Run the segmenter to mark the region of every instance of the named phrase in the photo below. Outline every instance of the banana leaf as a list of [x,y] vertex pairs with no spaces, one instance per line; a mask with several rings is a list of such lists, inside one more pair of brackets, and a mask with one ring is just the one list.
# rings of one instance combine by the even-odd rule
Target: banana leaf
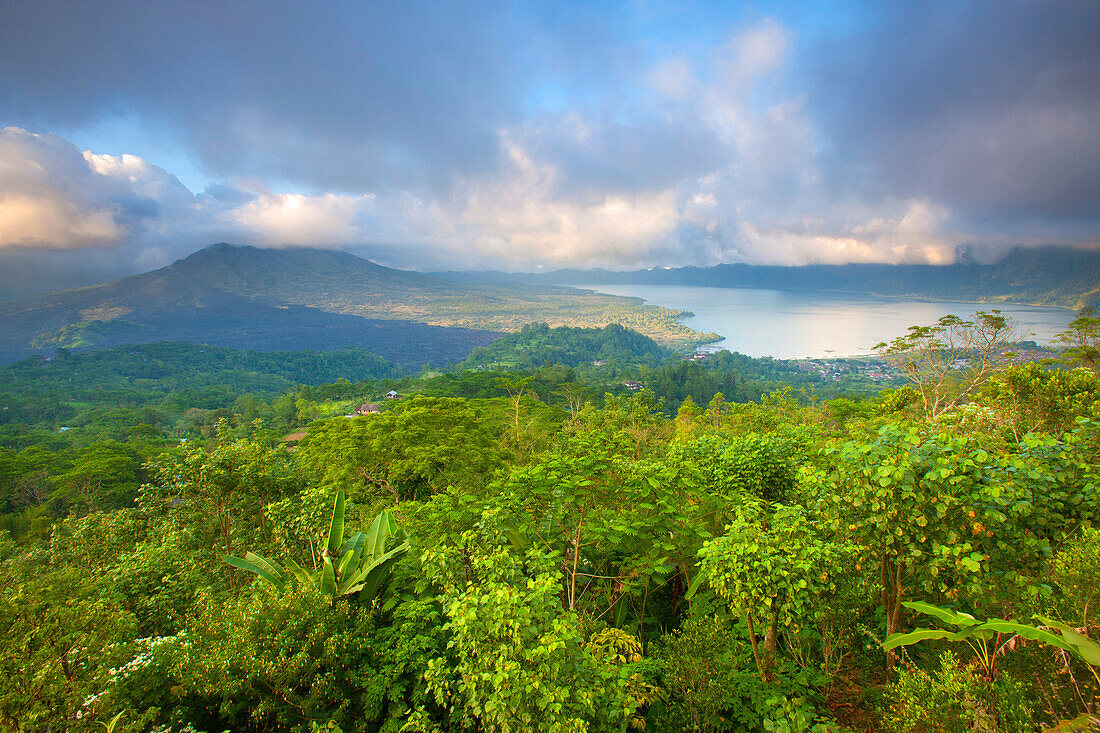
[[983,623],[980,628],[987,629],[1000,633],[1018,635],[1026,639],[1040,641],[1047,644],[1062,648],[1067,648],[1066,642],[1058,636],[1031,626],[1015,622],[993,619]]
[[407,552],[410,546],[406,542],[381,556],[365,566],[349,580],[342,590],[341,596],[358,592],[360,600],[369,600],[376,595],[393,564]]
[[335,591],[335,568],[330,558],[325,556],[320,579],[319,588],[320,592],[326,595],[334,595]]
[[626,616],[629,609],[629,602],[626,594],[622,594],[616,601],[613,607],[613,626],[617,628],[621,628],[626,619]]
[[903,602],[903,606],[919,612],[925,614],[934,616],[944,622],[952,625],[965,627],[979,625],[979,621],[969,614],[956,612],[929,604],[922,602]]
[[304,568],[292,559],[288,559],[288,563],[291,573],[297,580],[303,584],[317,587],[317,581],[318,573],[309,571]]
[[882,645],[883,649],[888,651],[900,646],[907,646],[928,639],[947,639],[953,641],[959,640],[963,638],[958,632],[951,632],[940,629],[917,629],[913,631],[905,633],[896,633],[889,635]]
[[285,583],[286,578],[277,565],[249,551],[244,559],[229,555],[222,556],[223,561],[231,566],[253,573],[281,589]]
[[366,534],[362,532],[356,532],[348,541],[341,556],[337,569],[338,577],[344,578],[358,567],[362,553],[367,541]]
[[1066,643],[1061,646],[1069,651],[1073,651],[1084,661],[1093,667],[1100,667],[1100,644],[1079,633],[1073,628],[1045,617],[1039,617],[1043,624],[1058,629],[1062,635],[1062,640]]
[[337,554],[343,541],[345,500],[345,493],[341,490],[337,495],[334,501],[333,512],[326,546],[329,554],[333,556]]
[[357,589],[359,594],[358,598],[362,601],[370,601],[379,593],[390,571],[392,565],[396,563],[399,557],[395,556],[386,558],[377,563],[368,573],[363,583],[348,591],[353,594]]
[[685,599],[690,600],[697,591],[699,587],[705,579],[705,574],[701,569],[690,583],[687,591],[684,597]]
[[396,523],[389,511],[384,510],[378,514],[367,532],[366,543],[366,552],[375,559],[383,554],[387,539],[396,531],[397,527]]

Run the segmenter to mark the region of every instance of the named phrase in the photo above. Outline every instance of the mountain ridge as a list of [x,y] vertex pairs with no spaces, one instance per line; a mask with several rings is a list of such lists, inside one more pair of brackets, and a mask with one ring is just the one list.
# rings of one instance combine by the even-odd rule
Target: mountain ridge
[[778,266],[774,265],[722,264],[709,267],[655,268],[627,271],[564,269],[546,273],[457,272],[451,271],[432,274],[458,282],[489,282],[550,283],[566,285],[611,284],[659,284],[817,291],[917,298],[987,302],[1012,302],[1073,308],[1100,304],[1100,251],[1065,247],[1015,248],[999,262],[987,264],[965,262],[948,265],[853,263],[837,265]]
[[222,346],[271,350],[329,349],[360,345],[395,363],[414,368],[426,363],[449,363],[463,359],[471,349],[530,322],[593,327],[616,321],[682,346],[717,338],[696,333],[677,321],[685,313],[646,304],[640,299],[596,294],[559,286],[525,286],[457,283],[419,273],[388,268],[342,251],[305,248],[266,249],[217,243],[156,270],[96,285],[0,303],[0,361],[10,361],[57,348],[88,348],[164,340],[184,340]]

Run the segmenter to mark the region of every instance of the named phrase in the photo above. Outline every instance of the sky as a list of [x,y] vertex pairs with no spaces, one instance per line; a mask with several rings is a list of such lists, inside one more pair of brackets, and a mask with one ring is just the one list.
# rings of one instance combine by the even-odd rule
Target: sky
[[340,248],[391,266],[423,270],[464,269],[542,270],[569,267],[635,268],[740,262],[789,265],[850,262],[949,263],[962,254],[990,261],[1012,246],[1100,246],[1100,7],[1095,0],[952,2],[695,2],[691,0],[603,2],[445,2],[0,0],[0,298],[79,285],[159,267],[212,243]]

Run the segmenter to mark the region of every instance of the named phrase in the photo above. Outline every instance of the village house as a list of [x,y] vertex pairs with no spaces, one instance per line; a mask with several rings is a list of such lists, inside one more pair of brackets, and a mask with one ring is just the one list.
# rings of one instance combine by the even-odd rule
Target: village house
[[385,398],[390,400],[399,398],[398,392],[391,390],[385,394]]
[[371,414],[376,414],[380,413],[380,405],[375,403],[365,402],[354,411],[354,416],[361,416]]
[[623,382],[623,386],[632,391],[636,391],[642,388],[642,384],[636,381],[632,380],[628,380]]

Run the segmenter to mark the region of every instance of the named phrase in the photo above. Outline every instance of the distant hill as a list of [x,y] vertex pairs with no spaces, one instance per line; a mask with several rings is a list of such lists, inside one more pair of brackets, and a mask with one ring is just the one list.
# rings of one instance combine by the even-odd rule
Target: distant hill
[[0,363],[51,352],[59,347],[78,349],[171,340],[262,350],[329,350],[352,346],[365,348],[395,363],[415,369],[426,363],[443,366],[464,359],[472,349],[528,322],[548,321],[556,325],[600,326],[619,321],[681,346],[707,339],[677,323],[681,312],[644,304],[640,299],[599,295],[556,286],[510,286],[455,283],[416,273],[387,268],[340,251],[299,248],[272,250],[222,244],[212,245],[165,268],[100,285],[0,303]]
[[999,262],[991,264],[963,263],[942,266],[869,264],[817,265],[794,267],[727,264],[705,268],[695,267],[638,270],[624,272],[566,269],[544,274],[466,273],[439,273],[443,277],[458,282],[588,284],[656,284],[845,292],[885,296],[992,302],[1011,302],[1079,308],[1085,305],[1100,305],[1100,251],[1053,247],[1013,249]]
[[508,334],[488,345],[474,349],[466,361],[455,367],[461,369],[494,368],[517,369],[532,369],[547,365],[560,364],[571,367],[590,365],[595,361],[602,361],[611,366],[627,367],[642,364],[655,366],[675,353],[636,331],[614,324],[601,328],[577,328],[563,327],[551,328],[546,324],[529,324],[517,332]]

